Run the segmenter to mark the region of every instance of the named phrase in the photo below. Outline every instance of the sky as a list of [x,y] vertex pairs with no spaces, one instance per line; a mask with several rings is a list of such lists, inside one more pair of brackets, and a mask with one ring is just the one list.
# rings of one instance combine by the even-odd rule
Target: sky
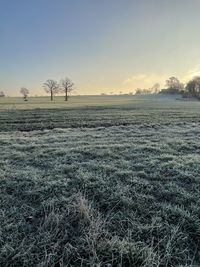
[[157,82],[163,87],[167,78],[171,76],[177,76],[181,81],[186,82],[195,75],[200,75],[200,36],[199,32],[200,18],[199,14],[200,6],[200,0],[61,0],[0,0],[0,91],[4,91],[6,95],[14,96],[18,95],[21,87],[29,88],[31,95],[44,95],[43,83],[48,79],[54,79],[58,81],[65,77],[70,77],[75,84],[75,94],[86,94],[117,93],[121,92],[125,93],[132,92],[137,88],[150,88]]

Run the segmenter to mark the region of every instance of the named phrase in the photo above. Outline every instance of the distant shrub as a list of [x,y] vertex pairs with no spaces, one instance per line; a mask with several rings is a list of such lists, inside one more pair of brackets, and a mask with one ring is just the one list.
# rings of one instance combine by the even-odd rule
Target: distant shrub
[[151,94],[152,92],[152,90],[150,89],[143,89],[137,88],[135,92],[136,95],[138,95]]
[[0,97],[5,97],[5,95],[3,91],[0,92]]

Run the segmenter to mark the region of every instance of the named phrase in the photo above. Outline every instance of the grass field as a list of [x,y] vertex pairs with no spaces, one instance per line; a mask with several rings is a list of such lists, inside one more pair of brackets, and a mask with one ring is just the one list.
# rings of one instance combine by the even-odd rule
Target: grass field
[[54,97],[54,101],[50,101],[50,97],[30,97],[28,101],[26,102],[20,97],[12,97],[0,98],[0,110],[5,110],[5,109],[9,110],[24,109],[34,109],[38,108],[42,109],[47,108],[76,108],[80,107],[97,106],[95,105],[102,106],[108,105],[127,104],[131,100],[130,96],[120,96],[122,97],[114,96],[72,96],[68,102],[64,101],[64,97],[59,96],[55,96],[57,97]]
[[24,103],[21,99],[7,98],[0,101],[0,249],[0,266],[56,266],[94,266],[98,267],[143,266],[148,267],[161,266],[200,266],[200,102],[184,101],[160,97],[136,97],[132,96],[105,97],[72,97],[67,104],[59,97],[52,103],[46,98],[36,98]]

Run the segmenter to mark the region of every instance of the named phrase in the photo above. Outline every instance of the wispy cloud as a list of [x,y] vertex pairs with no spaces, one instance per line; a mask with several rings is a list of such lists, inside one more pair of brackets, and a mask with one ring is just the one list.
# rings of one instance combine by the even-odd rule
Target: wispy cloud
[[127,84],[137,81],[142,81],[140,80],[144,81],[146,79],[147,75],[143,74],[137,74],[139,75],[134,75],[123,81],[125,82],[122,83]]
[[164,85],[165,81],[167,77],[163,76],[165,75],[153,74],[138,74],[136,75],[132,75],[132,76],[128,78],[123,81],[123,84],[130,87],[130,86],[135,88],[139,87],[143,87],[148,88],[146,87],[151,87],[156,83],[161,83],[159,84]]
[[182,78],[183,82],[187,82],[191,79],[196,76],[200,76],[200,64],[198,65],[197,65],[193,68],[188,70],[185,75],[184,74]]
[[137,88],[148,88],[152,87],[155,83],[159,83],[161,86],[161,88],[164,88],[166,79],[167,79],[171,76],[174,76],[178,78],[181,82],[186,83],[194,77],[196,76],[200,76],[200,63],[192,68],[189,69],[185,74],[181,75],[171,74],[173,75],[166,75],[153,73],[149,74],[142,73],[136,74],[133,75],[124,80],[122,83],[125,86],[123,87],[129,88],[133,90]]

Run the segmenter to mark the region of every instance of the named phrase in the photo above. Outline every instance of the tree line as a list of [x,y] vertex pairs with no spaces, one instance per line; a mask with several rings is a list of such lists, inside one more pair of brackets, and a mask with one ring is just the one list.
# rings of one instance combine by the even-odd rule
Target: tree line
[[167,81],[166,79],[166,89],[162,89],[161,92],[161,93],[180,94],[184,97],[190,97],[196,98],[200,100],[200,76],[193,77],[192,79],[185,84],[179,81],[179,79],[173,76],[174,77],[170,77]]
[[[180,80],[176,77],[173,76],[166,80],[165,88],[164,89],[160,89],[160,85],[159,83],[155,83],[151,88],[147,89],[143,89],[137,88],[135,92],[135,94],[165,93],[166,94],[181,94],[183,97],[196,98],[200,100],[200,76],[193,77],[192,79],[185,84],[179,81]],[[51,101],[53,101],[54,96],[59,93],[64,93],[65,97],[65,101],[68,101],[69,94],[74,90],[74,84],[70,79],[66,77],[66,78],[61,80],[60,83],[52,79],[48,79],[43,85],[45,92],[49,93]],[[25,102],[26,101],[28,100],[29,92],[28,88],[22,87],[20,90]],[[0,97],[5,97],[4,91],[0,91]]]
[[[74,89],[74,84],[71,79],[67,78],[61,80],[59,84],[56,80],[51,79],[45,80],[47,81],[43,83],[43,87],[46,93],[49,93],[51,101],[53,101],[55,95],[60,93],[64,93],[65,97],[64,100],[67,101],[68,101],[69,95]],[[23,87],[20,89],[20,93],[22,94],[24,101],[28,101],[28,97],[30,93],[29,89]],[[5,97],[5,95],[3,91],[0,92],[0,97]]]
[[176,77],[173,76],[168,78],[165,83],[165,87],[164,89],[160,89],[160,87],[159,83],[154,84],[153,87],[152,87],[148,89],[143,89],[137,88],[136,90],[136,94],[149,94],[154,93],[173,94],[180,94],[184,97],[187,98],[196,98],[200,100],[200,76],[193,77],[192,79],[185,84],[179,81],[180,80]]

